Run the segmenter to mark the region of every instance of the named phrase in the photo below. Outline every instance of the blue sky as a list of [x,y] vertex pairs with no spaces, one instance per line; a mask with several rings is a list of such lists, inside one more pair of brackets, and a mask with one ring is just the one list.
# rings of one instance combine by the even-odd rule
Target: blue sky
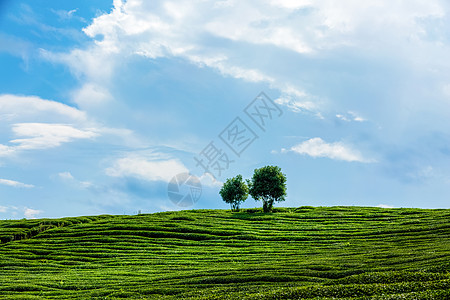
[[[315,206],[350,205],[395,207],[450,208],[450,37],[449,4],[445,1],[365,1],[256,1],[0,1],[0,219],[109,214],[129,214],[184,209],[168,199],[168,184],[177,173],[190,172],[202,182],[202,195],[191,208],[229,208],[217,195],[222,181],[239,173],[249,179],[254,169],[266,165],[279,165],[287,176],[288,196],[282,206]],[[223,169],[219,175],[211,161],[212,177],[195,161],[214,151]],[[244,207],[261,206],[249,197]],[[262,120],[249,112],[259,107]],[[257,97],[262,91],[270,100]],[[264,120],[264,126],[258,127],[257,121]]]

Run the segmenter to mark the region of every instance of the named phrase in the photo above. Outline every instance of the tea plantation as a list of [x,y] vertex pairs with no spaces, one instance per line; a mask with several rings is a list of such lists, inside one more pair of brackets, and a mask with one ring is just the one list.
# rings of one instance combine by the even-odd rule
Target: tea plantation
[[450,210],[394,209],[359,207],[301,207],[276,209],[273,213],[265,214],[256,209],[233,212],[222,210],[197,210],[126,216],[112,216],[108,215],[54,219],[20,220],[0,220],[0,299],[290,299],[450,299]]

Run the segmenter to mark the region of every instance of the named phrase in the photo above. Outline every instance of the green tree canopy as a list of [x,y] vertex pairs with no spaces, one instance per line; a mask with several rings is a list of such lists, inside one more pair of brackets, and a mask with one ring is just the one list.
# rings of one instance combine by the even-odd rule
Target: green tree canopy
[[229,203],[232,211],[239,211],[240,205],[243,202],[247,199],[249,190],[246,184],[243,180],[241,174],[234,177],[227,179],[223,186],[219,192],[224,202]]
[[277,166],[266,166],[255,170],[252,179],[247,181],[249,188],[249,193],[256,201],[263,200],[263,208],[264,212],[270,212],[272,209],[274,201],[280,202],[285,200],[286,192],[286,175],[282,173],[280,168]]

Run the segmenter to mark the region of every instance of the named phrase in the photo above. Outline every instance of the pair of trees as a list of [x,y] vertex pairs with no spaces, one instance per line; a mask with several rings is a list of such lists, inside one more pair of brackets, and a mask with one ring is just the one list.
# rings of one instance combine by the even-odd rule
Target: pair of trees
[[246,200],[249,194],[257,201],[262,200],[264,212],[269,212],[272,210],[274,201],[280,202],[285,200],[286,192],[286,175],[282,173],[280,168],[277,166],[266,166],[255,170],[252,178],[245,183],[240,174],[232,178],[227,179],[219,192],[222,198],[225,202],[230,204],[232,211],[239,211],[240,204]]

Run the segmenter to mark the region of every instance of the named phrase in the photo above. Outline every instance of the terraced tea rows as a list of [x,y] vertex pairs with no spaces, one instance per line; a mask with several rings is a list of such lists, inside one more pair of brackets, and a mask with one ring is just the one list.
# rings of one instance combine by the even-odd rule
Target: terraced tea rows
[[131,216],[102,216],[41,220],[0,221],[0,263],[2,270],[0,277],[0,299],[89,299],[139,298],[172,299],[192,298],[205,299],[247,299],[360,298],[369,297],[383,299],[450,299],[450,210],[392,209],[352,207],[301,207],[277,209],[274,213],[266,214],[256,210],[233,213],[223,210],[198,210]]

